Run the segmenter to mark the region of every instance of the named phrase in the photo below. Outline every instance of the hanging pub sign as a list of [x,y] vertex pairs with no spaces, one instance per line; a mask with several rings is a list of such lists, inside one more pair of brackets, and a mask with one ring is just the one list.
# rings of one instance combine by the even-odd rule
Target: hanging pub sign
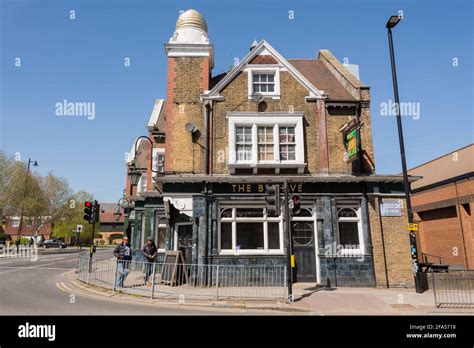
[[352,120],[340,129],[343,135],[343,140],[346,151],[345,158],[346,161],[350,162],[354,160],[358,157],[359,149],[359,134],[361,126],[357,126],[357,123],[355,119]]

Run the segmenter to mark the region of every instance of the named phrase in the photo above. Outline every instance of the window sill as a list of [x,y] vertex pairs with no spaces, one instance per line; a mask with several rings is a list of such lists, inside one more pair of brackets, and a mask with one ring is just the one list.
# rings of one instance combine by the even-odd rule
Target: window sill
[[253,163],[255,162],[243,162],[227,163],[230,170],[231,174],[235,174],[235,168],[253,168],[254,174],[257,174],[257,168],[275,168],[275,174],[279,174],[279,168],[297,168],[299,174],[302,174],[308,163],[302,163],[294,161],[290,161],[276,162],[264,161],[266,162]]
[[[259,93],[258,96],[260,96],[264,98],[265,99],[267,99],[280,100],[281,98],[280,94],[269,94]],[[254,100],[255,96],[256,95],[248,95],[248,99],[250,100]]]
[[264,256],[273,255],[284,255],[283,251],[279,250],[272,251],[258,250],[250,250],[240,251],[226,250],[224,251],[220,251],[218,255],[221,256]]

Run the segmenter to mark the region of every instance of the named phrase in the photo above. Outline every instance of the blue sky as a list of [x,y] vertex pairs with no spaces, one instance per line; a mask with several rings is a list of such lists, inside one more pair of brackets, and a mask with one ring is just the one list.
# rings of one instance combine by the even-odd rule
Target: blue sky
[[[201,12],[207,20],[210,39],[215,47],[215,74],[226,71],[237,57],[242,59],[253,39],[265,39],[287,58],[315,58],[319,49],[329,49],[340,61],[347,57],[350,64],[359,64],[361,80],[371,87],[371,106],[376,168],[378,173],[397,173],[401,170],[395,117],[381,116],[381,104],[393,98],[389,56],[385,23],[390,15],[403,11],[404,19],[394,31],[395,49],[401,102],[419,103],[420,118],[403,117],[408,166],[412,167],[472,142],[474,137],[473,114],[473,6],[471,1],[355,1],[142,1],[50,1],[1,0],[1,130],[0,134],[1,148],[10,155],[20,153],[22,160],[35,159],[41,164],[36,170],[43,175],[50,171],[57,175],[67,178],[74,190],[82,189],[92,193],[101,201],[117,201],[125,184],[124,153],[129,151],[134,137],[146,134],[146,125],[156,98],[165,98],[167,67],[163,44],[172,36],[179,11],[194,8]],[[95,119],[89,120],[85,117],[60,117],[55,115],[55,104],[64,100],[76,102],[95,102]],[[130,67],[123,66],[125,57],[130,57]],[[16,57],[21,58],[21,67],[15,67]],[[70,20],[70,10],[74,10],[76,19]],[[289,11],[293,11],[295,18],[289,19]],[[458,66],[453,66],[453,58],[457,58]]]

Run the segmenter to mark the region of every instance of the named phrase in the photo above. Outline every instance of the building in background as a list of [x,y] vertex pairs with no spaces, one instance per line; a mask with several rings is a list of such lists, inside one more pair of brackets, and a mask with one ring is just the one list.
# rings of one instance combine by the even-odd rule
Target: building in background
[[414,219],[419,221],[419,233],[418,240],[420,257],[424,258],[426,253],[428,261],[438,263],[441,256],[443,264],[448,264],[453,268],[474,269],[474,221],[472,213],[474,206],[474,144],[471,144],[408,170],[410,175],[424,177],[411,185]]
[[121,244],[124,231],[124,216],[122,213],[118,218],[114,213],[117,203],[100,203],[101,212],[100,213],[100,226],[97,237],[96,236],[95,241],[101,244]]
[[[22,238],[29,238],[33,237],[38,243],[51,238],[51,217],[46,217],[42,219],[42,223],[35,228],[29,223],[28,216],[23,218],[22,230],[20,234]],[[14,242],[18,239],[19,233],[20,217],[16,216],[10,217],[5,217],[4,233],[9,236],[11,241]]]
[[214,48],[208,37],[207,24],[202,15],[193,9],[179,15],[174,33],[165,47],[168,60],[167,92],[166,99],[156,101],[147,127],[150,144],[143,138],[139,140],[139,151],[132,150],[126,165],[141,169],[142,176],[136,188],[127,183],[126,192],[133,208],[126,228],[134,249],[139,249],[148,236],[155,238],[161,256],[168,250],[182,250],[186,263],[233,265],[287,265],[289,238],[284,232],[284,215],[271,216],[265,206],[265,185],[282,185],[287,180],[291,195],[301,199],[301,210],[293,215],[290,220],[292,248],[296,261],[293,280],[300,282],[310,282],[333,286],[413,286],[413,275],[404,198],[403,178],[399,175],[376,175],[375,169],[370,110],[370,89],[357,77],[340,62],[327,50],[320,50],[313,59],[287,59],[266,41],[254,42],[243,58],[236,60],[233,69],[213,76]]

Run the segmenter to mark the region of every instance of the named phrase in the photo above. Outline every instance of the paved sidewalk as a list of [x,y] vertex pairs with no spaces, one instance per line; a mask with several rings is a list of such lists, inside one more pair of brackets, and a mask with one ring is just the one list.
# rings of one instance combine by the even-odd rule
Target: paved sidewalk
[[208,297],[201,298],[184,296],[183,301],[175,296],[160,296],[156,292],[153,300],[149,299],[151,287],[129,288],[125,292],[119,291],[113,292],[109,289],[87,285],[75,279],[75,274],[70,274],[71,285],[89,293],[101,296],[126,299],[131,302],[135,301],[174,306],[199,306],[219,308],[249,309],[267,311],[277,311],[300,315],[457,315],[474,315],[474,308],[467,309],[453,308],[435,308],[434,297],[432,290],[427,291],[422,294],[417,294],[414,289],[396,288],[385,289],[375,288],[342,288],[330,289],[309,284],[297,283],[293,285],[294,303],[288,303],[282,300],[214,300]]
[[331,289],[319,287],[315,287],[314,284],[306,284],[296,283],[294,289],[295,300],[292,306],[311,311],[314,314],[337,315],[410,315],[451,314],[474,315],[474,308],[469,309],[451,308],[435,308],[433,291],[429,290],[421,294],[417,294],[414,289],[398,288],[341,288]]

